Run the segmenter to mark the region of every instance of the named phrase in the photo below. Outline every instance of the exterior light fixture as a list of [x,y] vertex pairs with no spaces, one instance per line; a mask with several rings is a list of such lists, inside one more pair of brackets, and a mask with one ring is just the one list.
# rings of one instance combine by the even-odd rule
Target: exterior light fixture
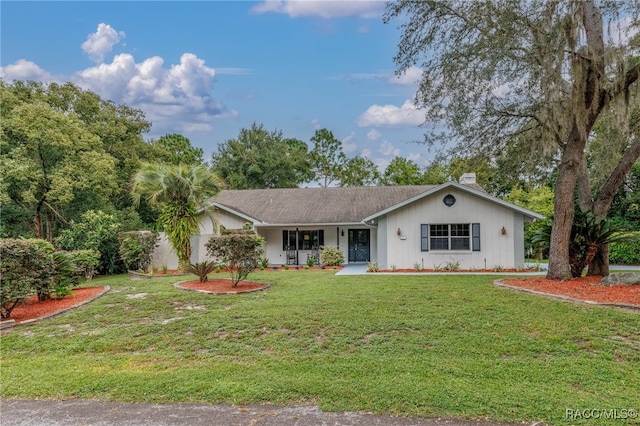
[[402,235],[401,229],[399,227],[397,230],[397,235],[400,236]]
[[503,226],[501,230],[501,234],[504,235],[506,235],[507,231],[505,227]]

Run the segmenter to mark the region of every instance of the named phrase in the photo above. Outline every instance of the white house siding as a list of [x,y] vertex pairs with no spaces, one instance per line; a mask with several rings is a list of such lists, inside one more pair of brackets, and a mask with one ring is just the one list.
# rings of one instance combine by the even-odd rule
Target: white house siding
[[378,221],[378,226],[376,234],[376,256],[371,258],[374,262],[375,260],[379,266],[386,265],[382,267],[386,268],[389,263],[387,255],[387,249],[388,239],[392,237],[388,233],[387,221],[387,217],[381,217]]
[[[412,268],[416,263],[425,268],[430,269],[437,265],[444,267],[447,262],[459,262],[460,268],[467,269],[474,268],[479,269],[492,268],[496,266],[507,267],[521,266],[523,259],[516,259],[515,244],[523,244],[523,237],[516,236],[515,229],[521,229],[522,218],[516,222],[516,214],[511,210],[492,203],[468,193],[452,188],[448,188],[442,191],[391,212],[386,217],[386,232],[387,244],[386,263],[379,262],[380,268],[388,268],[394,265],[398,268]],[[421,251],[420,236],[420,224],[455,224],[457,223],[480,223],[480,251],[443,251],[437,250]],[[443,197],[451,193],[456,199],[456,203],[451,207],[447,207],[443,202]],[[518,257],[522,256],[524,250],[519,250]],[[503,236],[501,231],[504,226],[506,232]],[[402,235],[396,235],[399,228]]]

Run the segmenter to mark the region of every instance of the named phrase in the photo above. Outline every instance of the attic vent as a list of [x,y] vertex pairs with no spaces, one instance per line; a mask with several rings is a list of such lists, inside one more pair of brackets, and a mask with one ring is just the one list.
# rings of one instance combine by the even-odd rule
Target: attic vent
[[464,184],[475,184],[476,182],[476,174],[474,173],[465,173],[459,178],[459,183]]

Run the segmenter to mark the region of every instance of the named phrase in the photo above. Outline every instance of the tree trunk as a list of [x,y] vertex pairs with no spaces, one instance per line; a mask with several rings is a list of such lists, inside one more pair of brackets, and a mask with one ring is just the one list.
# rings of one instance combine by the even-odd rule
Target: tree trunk
[[598,245],[598,249],[592,261],[589,265],[587,276],[609,276],[609,244]]
[[585,141],[575,125],[567,144],[565,145],[558,171],[558,176],[555,190],[554,215],[549,254],[549,262],[547,278],[553,280],[567,280],[571,278],[569,247],[574,216],[574,192],[577,180],[578,168],[582,159]]

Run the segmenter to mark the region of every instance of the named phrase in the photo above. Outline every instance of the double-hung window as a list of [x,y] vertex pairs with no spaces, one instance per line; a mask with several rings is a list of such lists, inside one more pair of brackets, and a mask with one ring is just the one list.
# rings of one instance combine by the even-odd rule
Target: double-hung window
[[438,250],[452,250],[463,251],[467,250],[480,251],[480,223],[475,223],[471,224],[466,223],[462,224],[421,224],[421,251]]

